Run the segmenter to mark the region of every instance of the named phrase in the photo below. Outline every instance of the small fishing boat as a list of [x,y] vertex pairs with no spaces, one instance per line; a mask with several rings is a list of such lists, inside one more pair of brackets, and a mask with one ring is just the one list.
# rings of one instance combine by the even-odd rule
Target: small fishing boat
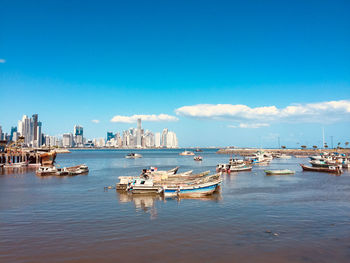
[[202,161],[202,157],[200,156],[195,156],[194,159],[196,161]]
[[198,148],[194,151],[198,152],[202,152],[204,151]]
[[222,181],[220,178],[218,179],[201,183],[183,185],[173,186],[167,185],[163,186],[163,193],[165,197],[173,197],[177,196],[182,197],[200,197],[213,194],[216,190],[217,191]]
[[28,165],[28,163],[24,162],[20,162],[18,163],[10,163],[4,164],[3,168],[4,167],[6,169],[21,168],[27,167]]
[[295,174],[295,171],[286,169],[282,170],[265,170],[266,175],[290,175]]
[[195,154],[193,152],[185,150],[184,152],[179,153],[179,155],[184,156],[194,156]]
[[125,158],[129,159],[133,159],[142,158],[142,155],[140,154],[134,153],[130,153],[126,155]]
[[242,166],[231,166],[228,171],[229,173],[232,172],[248,171],[251,171],[252,170],[252,166],[250,165],[246,165]]
[[331,173],[340,174],[342,173],[342,169],[338,166],[329,166],[328,168],[318,167],[314,167],[308,166],[301,164],[300,164],[303,170],[303,171],[307,171],[324,172]]
[[293,158],[289,155],[283,154],[276,156],[276,158],[281,159],[289,159]]
[[58,171],[56,167],[54,166],[40,166],[36,171],[36,175],[43,176],[45,176],[58,175]]
[[155,185],[153,181],[153,179],[137,178],[129,182],[129,183],[126,190],[131,192],[134,194],[158,194],[162,192],[164,190],[163,189],[161,185]]

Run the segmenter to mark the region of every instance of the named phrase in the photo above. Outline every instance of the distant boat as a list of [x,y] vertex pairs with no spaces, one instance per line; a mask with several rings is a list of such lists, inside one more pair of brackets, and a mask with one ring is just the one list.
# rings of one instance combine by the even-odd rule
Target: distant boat
[[125,158],[129,159],[133,159],[142,158],[142,155],[140,154],[134,153],[130,153],[126,155]]
[[289,155],[283,154],[276,156],[276,158],[281,159],[289,159],[293,158]]
[[286,169],[282,170],[265,170],[266,175],[290,175],[295,174],[295,171]]
[[328,168],[318,167],[314,167],[308,166],[301,164],[300,164],[303,170],[306,171],[324,172],[330,173],[341,174],[342,172],[341,168],[338,166],[329,166]]
[[202,152],[204,151],[198,148],[194,151],[198,152]]
[[196,161],[201,161],[204,159],[200,156],[195,156],[194,159]]
[[180,153],[179,155],[184,156],[194,156],[195,154],[193,152],[185,150],[185,151]]

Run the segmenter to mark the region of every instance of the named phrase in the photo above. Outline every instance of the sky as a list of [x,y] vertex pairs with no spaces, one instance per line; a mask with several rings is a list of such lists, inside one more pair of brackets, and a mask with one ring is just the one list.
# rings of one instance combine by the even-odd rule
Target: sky
[[324,128],[326,141],[330,146],[332,136],[334,144],[350,141],[350,15],[350,2],[346,0],[320,1],[257,1],[179,1],[100,1],[30,1],[2,0],[0,24],[0,124],[6,133],[25,115],[38,114],[43,124],[43,132],[52,136],[72,131],[75,124],[83,125],[86,138],[105,137],[107,131],[119,132],[130,127],[136,127],[136,115],[142,115],[143,128],[158,132],[166,127],[177,133],[180,147],[202,146],[278,147],[278,137],[282,146],[293,147],[322,145],[322,129]]

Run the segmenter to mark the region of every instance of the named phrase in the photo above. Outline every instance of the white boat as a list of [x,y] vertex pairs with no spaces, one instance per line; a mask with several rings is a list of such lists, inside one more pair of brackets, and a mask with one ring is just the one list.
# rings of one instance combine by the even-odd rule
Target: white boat
[[194,156],[195,154],[193,152],[185,150],[184,152],[179,153],[179,155],[184,156]]
[[58,174],[58,169],[54,166],[40,166],[36,171],[36,175],[43,176],[59,175]]
[[131,192],[134,194],[158,194],[162,192],[163,190],[162,186],[160,185],[155,185],[153,181],[153,179],[137,178],[135,179],[134,179],[130,182],[129,183],[126,190]]
[[283,154],[276,156],[276,158],[281,159],[289,159],[293,158],[289,155]]
[[133,159],[142,158],[142,155],[140,154],[134,153],[130,153],[126,155],[125,158],[129,159]]

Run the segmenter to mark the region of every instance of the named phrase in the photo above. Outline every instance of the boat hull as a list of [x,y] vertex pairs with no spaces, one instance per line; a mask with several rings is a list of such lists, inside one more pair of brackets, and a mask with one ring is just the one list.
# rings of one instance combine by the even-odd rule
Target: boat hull
[[221,180],[219,180],[215,182],[210,182],[208,183],[191,186],[182,186],[175,188],[177,187],[164,187],[163,189],[163,193],[165,197],[172,197],[176,196],[183,197],[200,197],[213,194],[218,188],[221,182]]
[[342,171],[338,166],[333,169],[329,168],[313,167],[308,166],[301,164],[300,164],[303,170],[304,171],[308,171],[321,172],[337,174],[341,174],[342,172]]

